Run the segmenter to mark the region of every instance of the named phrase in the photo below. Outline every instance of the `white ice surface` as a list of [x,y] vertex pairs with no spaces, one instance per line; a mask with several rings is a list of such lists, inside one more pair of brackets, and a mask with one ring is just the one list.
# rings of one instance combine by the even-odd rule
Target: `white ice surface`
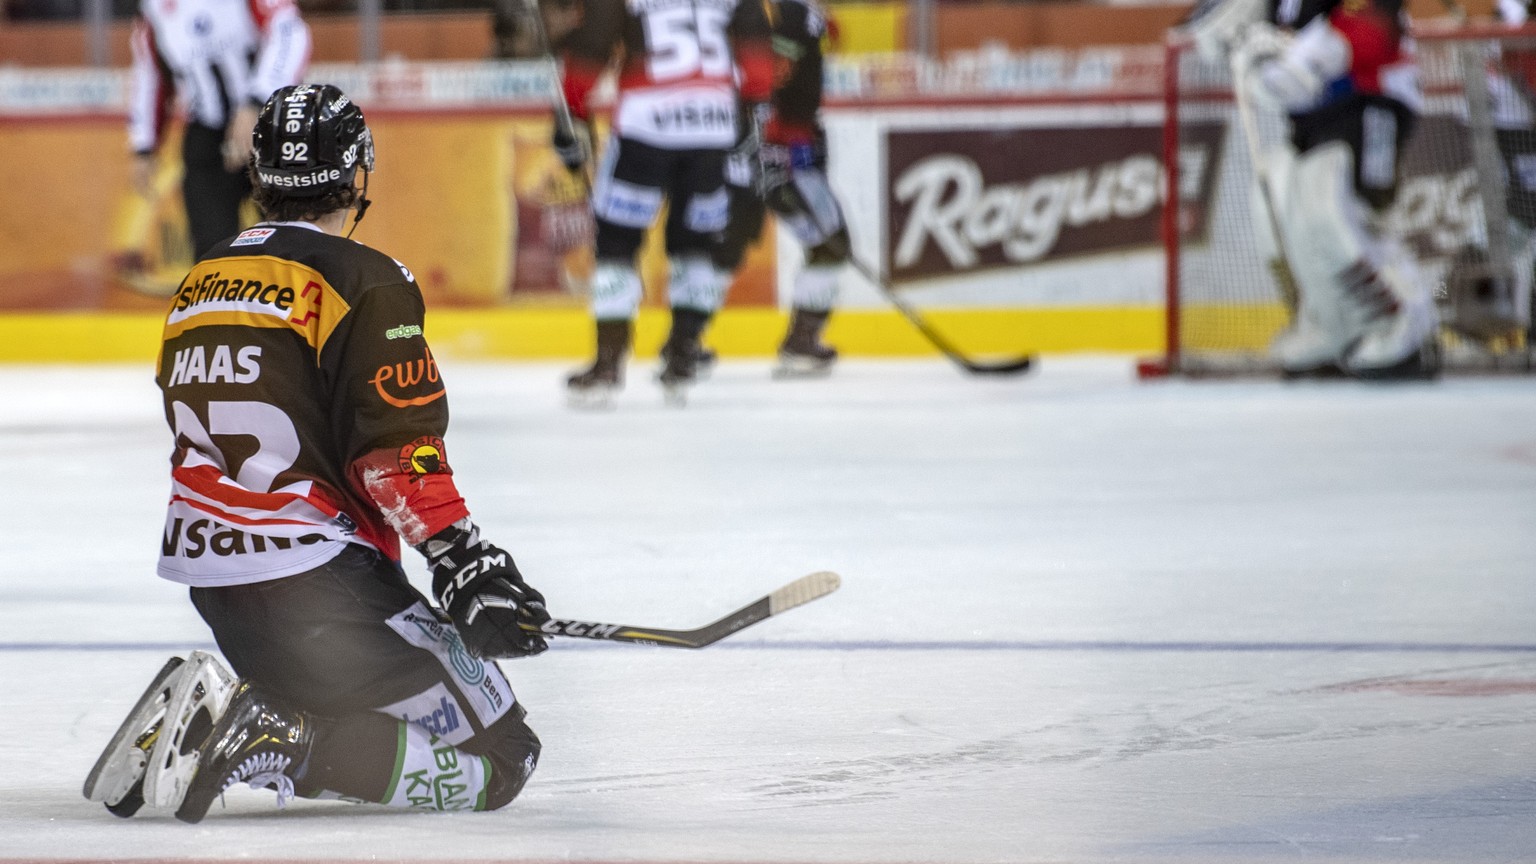
[[181,588],[152,575],[163,516],[169,438],[148,369],[0,367],[0,451],[5,453],[0,655],[0,864],[26,859],[469,860],[621,862],[1536,862],[1536,378],[1460,379],[1426,385],[1134,382],[1128,358],[1051,358],[1026,378],[973,378],[939,362],[845,362],[828,381],[771,382],[765,363],[727,362],[682,411],[663,407],[646,363],[635,365],[617,411],[582,415],[562,406],[560,366],[443,364],[454,409],[447,447],[460,487],[488,537],[509,548],[559,616],[668,627],[696,626],[811,570],[841,572],[842,590],[701,651],[562,641],[543,656],[504,664],[546,747],[540,768],[518,801],[499,813],[443,815],[307,800],[278,812],[271,793],[240,789],[195,828],[154,813],[120,821],[80,796],[80,781],[122,716],[166,655],[212,644]]

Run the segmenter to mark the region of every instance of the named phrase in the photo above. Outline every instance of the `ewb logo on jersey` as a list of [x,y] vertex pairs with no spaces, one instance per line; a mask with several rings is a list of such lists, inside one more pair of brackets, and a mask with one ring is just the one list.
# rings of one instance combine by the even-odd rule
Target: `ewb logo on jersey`
[[418,407],[429,404],[443,397],[446,392],[441,382],[437,366],[429,348],[423,346],[421,358],[379,367],[369,382],[375,386],[377,394],[385,403],[398,408]]

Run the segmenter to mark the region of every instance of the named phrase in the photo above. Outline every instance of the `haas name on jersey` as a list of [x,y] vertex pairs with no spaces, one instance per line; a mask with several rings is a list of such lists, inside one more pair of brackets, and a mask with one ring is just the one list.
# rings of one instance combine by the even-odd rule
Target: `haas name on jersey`
[[261,371],[258,361],[262,349],[257,346],[245,346],[236,351],[226,344],[208,347],[197,345],[175,351],[172,370],[166,386],[195,383],[227,383],[248,384],[258,380]]

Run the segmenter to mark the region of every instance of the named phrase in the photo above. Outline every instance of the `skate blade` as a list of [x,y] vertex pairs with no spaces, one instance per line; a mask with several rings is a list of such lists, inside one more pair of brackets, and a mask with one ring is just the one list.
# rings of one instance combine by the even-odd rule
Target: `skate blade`
[[771,371],[771,378],[778,380],[803,379],[815,379],[828,377],[831,373],[834,361],[805,357],[780,357],[778,365]]
[[671,408],[683,408],[687,405],[690,383],[662,383],[663,403]]
[[611,410],[616,407],[616,398],[619,387],[610,385],[599,385],[580,389],[572,388],[567,390],[566,399],[568,407],[580,410],[594,411]]
[[175,808],[181,803],[197,766],[198,747],[228,706],[237,680],[212,654],[193,650],[170,693],[159,733],[150,752],[144,778],[143,796],[147,805],[156,808]]
[[[170,682],[185,661],[178,655],[167,660],[113,736],[88,774],[81,791],[87,800],[102,802],[111,807],[120,803],[144,777],[148,756],[140,741],[143,736],[158,734],[158,725],[163,716]],[[152,745],[154,738],[150,737],[142,743]]]

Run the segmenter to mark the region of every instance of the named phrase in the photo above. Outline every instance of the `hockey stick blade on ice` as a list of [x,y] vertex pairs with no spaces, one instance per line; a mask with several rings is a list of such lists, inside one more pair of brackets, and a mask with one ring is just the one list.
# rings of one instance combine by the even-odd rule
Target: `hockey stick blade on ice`
[[768,618],[832,593],[840,586],[840,577],[831,571],[821,571],[804,576],[713,622],[693,630],[675,630],[555,618],[541,628],[525,625],[525,629],[541,632],[546,635],[686,648],[702,648]]
[[1024,373],[1032,367],[1035,359],[1033,355],[1023,355],[1014,359],[994,362],[981,362],[965,356],[917,314],[876,271],[857,257],[850,256],[850,264],[877,288],[897,310],[904,317],[936,348],[949,359],[969,373],[980,375],[1011,375]]

